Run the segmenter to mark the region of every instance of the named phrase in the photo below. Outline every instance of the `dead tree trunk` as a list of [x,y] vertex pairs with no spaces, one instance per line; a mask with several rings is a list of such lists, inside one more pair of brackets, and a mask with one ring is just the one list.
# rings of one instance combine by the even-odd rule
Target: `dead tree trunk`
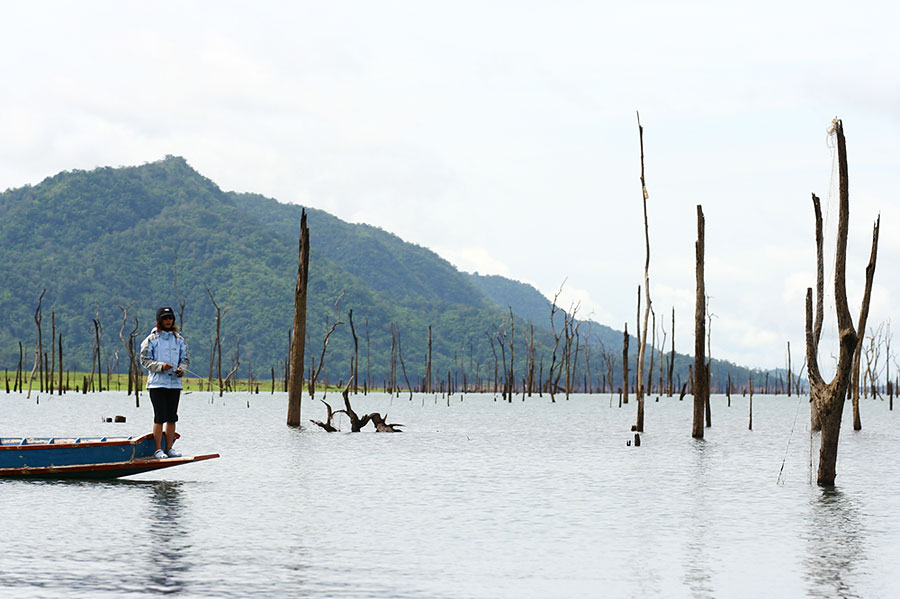
[[[134,390],[136,403],[136,407],[140,407],[140,399],[139,401],[140,387],[137,376],[139,371],[135,354],[134,340],[137,334],[138,326],[138,319],[135,317],[135,327],[131,330],[127,342],[123,335],[125,326],[127,322],[127,312],[134,302],[126,307],[119,305],[123,313],[122,324],[120,328],[119,336],[129,355],[129,371],[128,394],[130,394],[132,389]],[[60,357],[62,352],[60,347]]]
[[37,343],[35,343],[35,360],[30,376],[29,375],[28,391],[26,395],[26,399],[30,399],[32,389],[33,379],[38,366],[41,361],[38,347],[39,347]]
[[58,335],[58,364],[59,378],[58,395],[62,395],[64,390],[63,379],[63,346],[62,335],[61,331]]
[[[811,195],[814,209],[817,264],[815,319],[813,326],[813,342],[816,352],[820,341],[823,322],[824,288],[823,223],[820,200],[814,193]],[[820,411],[820,395],[821,387],[814,385],[810,381],[811,431],[816,432],[821,430]],[[807,357],[809,354],[809,347],[807,347]],[[768,388],[768,372],[766,386]],[[809,363],[807,358],[808,368]]]
[[527,382],[528,392],[528,396],[531,397],[533,392],[534,382],[535,378],[534,374],[535,366],[534,324],[530,324],[530,335],[528,349],[528,366],[527,370],[528,376]]
[[[43,289],[39,297],[37,307],[35,311],[34,318],[37,329],[38,337],[36,349],[38,358],[39,378],[39,388],[42,393],[44,390],[44,380],[43,363],[40,357],[43,355],[42,340],[42,328],[41,324],[42,320],[42,301],[47,289]],[[29,393],[31,388],[31,381],[29,381]]]
[[644,362],[646,346],[648,323],[651,306],[649,287],[649,272],[650,254],[647,200],[649,196],[645,183],[643,137],[643,132],[638,113],[637,117],[639,129],[641,164],[641,178],[645,239],[645,255],[644,282],[645,304],[636,371],[636,387],[637,407],[636,432],[644,432],[644,397],[645,393],[643,375]]
[[94,358],[96,363],[97,379],[97,385],[94,384],[93,371],[93,364],[92,362],[91,385],[91,390],[103,391],[102,378],[102,355],[101,350],[102,330],[102,326],[99,319],[94,319],[92,320],[94,327],[95,335]]
[[749,396],[749,409],[748,430],[752,431],[753,425],[753,397],[754,391],[753,387],[752,374],[748,378]]
[[[228,309],[227,307],[223,309],[216,302],[213,295],[207,285],[206,289],[216,312],[216,335],[213,349],[216,353],[213,359],[215,360],[217,377],[219,390],[219,397],[222,397],[223,393],[222,362],[221,327],[221,323],[224,316]],[[210,372],[212,374],[212,363]]]
[[50,360],[47,379],[48,385],[47,384],[48,391],[52,396],[54,389],[54,377],[56,358],[56,354],[55,350],[56,346],[56,334],[55,315],[55,311],[51,311],[51,349]]
[[[558,369],[562,367],[562,363],[557,361],[557,354],[563,330],[557,331],[555,327],[555,316],[559,309],[557,304],[558,298],[562,291],[565,280],[555,295],[551,307],[551,314],[550,316],[551,328],[554,338],[554,348],[551,357],[551,362],[548,374],[548,389],[551,399],[551,403],[555,403],[555,394],[557,390],[554,388],[555,384],[555,379],[558,379],[558,374],[554,376]],[[564,319],[564,328],[566,323]]]
[[177,286],[177,263],[178,255],[176,249],[175,257],[173,263],[173,288],[179,308],[178,328],[181,333],[184,334],[183,317],[186,305],[186,300],[180,293]]
[[349,319],[352,337],[354,344],[354,354],[352,375],[353,381],[353,393],[358,395],[358,359],[359,355],[358,346],[358,338],[356,334],[352,316],[353,314],[352,308],[349,312]]
[[16,383],[14,386],[14,391],[22,392],[23,388],[24,375],[23,372],[23,363],[24,355],[23,346],[21,340],[18,341],[19,349],[19,358],[17,366]]
[[[806,330],[807,364],[811,390],[815,389],[816,400],[814,404],[821,427],[821,440],[817,484],[824,486],[834,486],[838,445],[843,407],[851,377],[853,356],[859,340],[850,313],[846,290],[846,258],[849,223],[849,191],[846,146],[841,120],[835,119],[831,125],[837,137],[840,203],[835,264],[835,304],[839,328],[840,350],[836,372],[831,382],[825,383],[820,372],[817,355],[818,348],[813,326],[812,288],[807,289],[806,304]],[[866,286],[863,298],[863,309],[867,311],[875,269],[880,221],[880,216],[874,224],[870,258],[866,270]]]
[[890,348],[891,340],[890,323],[888,320],[885,336],[886,362],[886,371],[885,376],[886,386],[886,390],[889,396],[889,406],[892,411],[893,395],[893,387],[891,383],[889,370],[890,358]]
[[[864,301],[861,307],[857,330],[860,337],[860,341],[855,349],[852,366],[852,377],[851,386],[852,390],[853,424],[853,430],[858,431],[862,429],[859,408],[859,390],[860,386],[859,381],[860,361],[862,346],[862,338],[865,334],[869,308],[869,301]],[[870,297],[872,283],[874,272],[875,252],[877,248],[873,248],[873,255],[870,262],[873,271],[871,277],[867,267],[866,290],[866,298]]]
[[626,404],[628,403],[628,358],[628,354],[629,338],[627,328],[627,321],[624,326],[623,355],[623,373],[622,402]]
[[694,398],[692,437],[698,439],[704,438],[704,410],[709,393],[705,354],[706,299],[704,276],[705,234],[705,221],[702,210],[702,206],[697,205],[697,214],[698,238],[695,246],[696,254],[696,287],[695,320],[695,351],[693,392]]
[[508,380],[510,387],[508,391],[508,401],[511,402],[515,387],[514,360],[514,349],[515,327],[513,311],[511,307],[509,307],[510,323],[510,334],[508,338],[510,350],[510,359]]
[[407,386],[409,394],[409,400],[411,401],[413,397],[413,393],[407,373],[402,355],[402,347],[400,335],[400,331],[399,326],[392,323],[392,327],[396,329],[396,336],[397,342],[398,356],[400,361],[401,367]]
[[432,389],[432,328],[429,324],[428,330],[427,355],[427,359],[425,373],[424,387],[423,391],[426,393],[430,393]]
[[668,380],[667,395],[672,398],[674,390],[673,372],[675,355],[675,309],[673,306],[672,311],[672,332],[671,349],[668,366]]

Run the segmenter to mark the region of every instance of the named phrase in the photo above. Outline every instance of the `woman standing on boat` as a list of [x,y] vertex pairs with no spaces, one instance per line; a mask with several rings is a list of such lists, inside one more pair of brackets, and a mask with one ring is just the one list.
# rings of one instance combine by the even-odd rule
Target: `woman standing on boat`
[[[175,439],[175,429],[178,418],[177,411],[182,385],[181,378],[189,366],[188,348],[175,323],[174,313],[171,307],[160,307],[157,311],[156,325],[142,342],[140,352],[141,365],[149,371],[147,387],[154,410],[154,420],[153,433],[156,449],[154,456],[159,459],[182,456],[171,448]],[[167,448],[162,445],[163,429],[164,425]]]

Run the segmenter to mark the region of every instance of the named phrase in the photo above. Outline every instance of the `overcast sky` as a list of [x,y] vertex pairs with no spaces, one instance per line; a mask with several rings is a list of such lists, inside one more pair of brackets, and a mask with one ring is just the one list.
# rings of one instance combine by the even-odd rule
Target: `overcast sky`
[[[35,183],[62,170],[139,164],[178,154],[225,190],[249,191],[326,210],[345,220],[373,224],[437,252],[463,270],[499,274],[533,284],[550,298],[565,278],[564,304],[581,301],[580,315],[634,331],[637,287],[643,280],[644,248],[637,110],[644,125],[653,307],[668,331],[673,306],[676,311],[676,349],[693,354],[695,205],[706,215],[706,286],[712,319],[712,355],[762,369],[783,366],[790,341],[795,367],[804,361],[804,290],[815,283],[812,191],[823,199],[830,252],[837,220],[836,156],[825,130],[835,116],[842,118],[848,142],[851,190],[851,226],[848,285],[852,313],[859,311],[873,221],[882,216],[881,244],[869,323],[874,327],[899,315],[900,142],[900,5],[893,2],[500,2],[446,2],[253,2],[77,2],[4,3],[0,11],[0,190]],[[838,346],[825,339],[820,355],[826,371]],[[832,306],[826,336],[835,329]]]

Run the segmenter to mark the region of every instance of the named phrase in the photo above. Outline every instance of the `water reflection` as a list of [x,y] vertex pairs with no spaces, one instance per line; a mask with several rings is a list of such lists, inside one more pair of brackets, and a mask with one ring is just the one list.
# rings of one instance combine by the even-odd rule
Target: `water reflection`
[[814,491],[808,515],[807,548],[808,557],[804,560],[805,578],[810,585],[809,596],[850,598],[862,596],[853,587],[853,581],[867,557],[865,553],[865,532],[861,525],[859,510],[854,499],[833,488]]
[[693,485],[692,489],[686,489],[686,496],[691,498],[692,502],[688,507],[686,532],[687,536],[686,553],[686,562],[684,566],[684,582],[691,592],[691,596],[701,598],[711,598],[715,596],[712,584],[710,550],[711,539],[708,521],[711,507],[708,501],[708,493],[706,488],[709,465],[708,446],[706,440],[696,440],[692,448],[695,476],[686,484]]
[[189,569],[187,554],[190,547],[182,520],[185,508],[183,496],[183,483],[179,481],[157,481],[147,487],[150,500],[149,519],[150,545],[146,563],[146,570],[148,577],[148,589],[153,592],[169,594],[181,592],[184,588],[186,573]]

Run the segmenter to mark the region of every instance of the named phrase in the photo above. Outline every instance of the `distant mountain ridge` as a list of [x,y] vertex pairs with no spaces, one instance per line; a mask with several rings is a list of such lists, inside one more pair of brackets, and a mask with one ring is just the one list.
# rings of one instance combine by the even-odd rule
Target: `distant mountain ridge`
[[[34,313],[38,296],[46,288],[43,304],[43,335],[49,340],[52,319],[63,339],[67,368],[89,369],[95,317],[103,324],[102,350],[111,370],[128,368],[123,345],[119,338],[124,308],[128,308],[125,336],[138,317],[140,338],[148,331],[157,305],[169,304],[179,312],[173,284],[177,273],[178,293],[186,303],[184,331],[192,350],[194,372],[207,373],[215,319],[210,293],[225,311],[223,371],[240,361],[239,375],[245,378],[251,369],[257,378],[281,377],[286,356],[297,264],[297,242],[301,207],[250,193],[226,192],[191,168],[183,158],[171,156],[141,166],[61,172],[37,184],[0,193],[0,257],[7,266],[7,283],[0,291],[0,362],[11,368],[19,361],[19,340],[24,344],[24,362],[30,369],[36,332]],[[320,358],[323,335],[334,321],[343,320],[328,345],[323,372],[333,382],[349,378],[353,346],[349,317],[351,308],[360,348],[358,371],[379,387],[389,372],[393,323],[400,331],[405,368],[414,382],[424,374],[429,325],[433,334],[433,377],[446,379],[448,372],[484,380],[495,359],[487,337],[506,325],[510,306],[517,322],[517,344],[526,323],[535,324],[536,358],[551,361],[550,302],[531,286],[501,277],[462,273],[437,254],[370,225],[347,223],[321,210],[306,207],[311,234],[307,366]],[[621,351],[622,333],[593,322],[592,341]],[[675,364],[681,378],[687,379],[686,357],[679,356]],[[524,366],[523,351],[516,365],[518,379]]]

